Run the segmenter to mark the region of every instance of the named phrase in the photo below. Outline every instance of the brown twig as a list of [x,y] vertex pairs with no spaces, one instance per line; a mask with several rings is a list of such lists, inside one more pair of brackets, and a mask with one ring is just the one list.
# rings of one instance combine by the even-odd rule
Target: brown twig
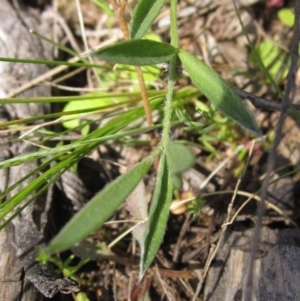
[[281,139],[283,124],[295,94],[295,81],[297,68],[297,64],[299,56],[298,51],[300,35],[300,0],[296,0],[295,7],[295,20],[291,51],[291,63],[289,69],[286,88],[282,102],[281,110],[276,129],[274,143],[273,143],[267,163],[267,170],[265,179],[263,183],[261,195],[261,201],[258,208],[257,219],[256,225],[253,236],[248,272],[244,289],[243,300],[248,301],[252,300],[253,291],[254,264],[256,251],[257,252],[263,216],[265,211],[265,200],[267,197],[267,190],[276,158],[276,151]]
[[[144,79],[143,74],[140,67],[136,66],[135,68],[137,75],[138,79],[144,106],[145,113],[147,121],[148,126],[153,126],[152,112],[151,109],[148,95]],[[116,0],[110,0],[110,4],[111,4],[118,18],[120,25],[120,27],[126,40],[129,40],[129,32],[128,28],[127,23],[124,17],[124,11],[126,7],[127,4],[127,0],[124,0],[120,6],[117,4]],[[153,151],[156,149],[157,145],[157,139],[154,131],[150,133],[151,146]],[[157,172],[158,169],[158,157],[156,157],[154,161],[154,167]]]
[[[244,99],[247,99],[251,102],[253,106],[259,109],[275,111],[281,112],[282,110],[282,104],[267,100],[263,98],[258,97],[252,94],[235,87],[231,86],[239,96]],[[295,105],[291,104],[288,108],[287,114],[292,116],[293,117],[297,117],[295,113],[296,112],[300,113],[300,105]]]

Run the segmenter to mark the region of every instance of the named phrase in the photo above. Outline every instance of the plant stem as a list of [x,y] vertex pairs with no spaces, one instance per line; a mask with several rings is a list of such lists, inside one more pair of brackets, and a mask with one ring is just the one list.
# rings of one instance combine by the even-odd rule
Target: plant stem
[[[143,75],[141,68],[136,66],[135,68],[137,75],[141,91],[141,95],[143,100],[144,108],[148,126],[153,126],[153,121],[152,114],[147,91]],[[120,26],[121,29],[126,40],[130,40],[129,33],[129,32],[127,24],[124,18],[124,11],[127,4],[127,0],[122,3],[120,7],[119,6],[115,0],[110,0],[110,2],[119,20]],[[156,137],[155,132],[151,132],[150,134],[151,146],[153,152],[157,147],[157,141]],[[157,172],[158,169],[159,158],[155,158],[154,163],[154,167]]]
[[170,139],[170,124],[172,112],[172,99],[174,87],[174,83],[176,66],[176,57],[173,57],[169,65],[169,77],[168,81],[167,92],[164,109],[163,131],[162,138],[162,145],[164,149],[165,149]]

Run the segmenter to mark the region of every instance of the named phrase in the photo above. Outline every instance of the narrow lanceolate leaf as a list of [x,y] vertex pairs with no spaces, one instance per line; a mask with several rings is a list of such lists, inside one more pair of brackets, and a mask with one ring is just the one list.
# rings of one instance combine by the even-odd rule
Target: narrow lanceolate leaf
[[165,152],[167,160],[167,165],[171,175],[173,182],[174,186],[175,186],[180,189],[181,183],[181,173],[187,170],[193,166],[195,162],[195,158],[192,152],[185,145],[178,143],[170,141],[169,141],[165,148]]
[[138,39],[143,37],[144,35],[148,30],[152,23],[158,15],[160,11],[164,4],[165,0],[140,0],[137,4],[134,11],[131,21],[130,28],[130,35],[131,39]]
[[133,190],[147,172],[152,163],[152,157],[148,157],[126,173],[122,175],[113,182],[108,185],[99,193],[88,202],[86,206],[75,215],[52,241],[45,251],[51,254],[65,250],[77,243],[81,241],[102,225],[106,221],[110,218],[126,198]]
[[151,65],[170,61],[173,56],[176,53],[176,49],[172,46],[168,44],[149,40],[132,40],[120,43],[111,46],[105,47],[94,53],[93,55],[102,60],[110,62],[122,64],[137,65]]
[[233,90],[226,81],[221,78],[218,73],[217,73],[206,65],[202,61],[191,54],[183,50],[179,50],[178,55],[184,67],[194,83],[203,93],[222,113],[241,125],[243,127],[256,135],[260,136],[261,132],[254,118],[244,103],[240,98]]
[[170,204],[172,199],[172,191],[173,187],[172,180],[167,169],[166,158],[165,154],[163,154],[160,161],[156,183],[150,209],[149,218],[146,227],[146,235],[144,239],[144,248],[142,248],[143,251],[141,255],[140,270],[139,278],[141,279],[147,269],[150,265],[158,251],[166,231],[168,217]]

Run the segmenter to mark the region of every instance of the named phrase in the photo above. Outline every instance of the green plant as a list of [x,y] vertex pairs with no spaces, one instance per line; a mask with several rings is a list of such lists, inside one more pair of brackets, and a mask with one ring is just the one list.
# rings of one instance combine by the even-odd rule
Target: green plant
[[76,301],[89,301],[90,299],[88,297],[86,293],[80,292],[77,294],[76,295]]
[[[143,237],[139,240],[141,252],[140,273],[141,278],[155,257],[165,233],[169,210],[173,192],[173,185],[180,187],[180,174],[192,166],[194,162],[194,158],[189,149],[185,145],[170,141],[170,136],[173,107],[180,98],[174,88],[177,59],[179,58],[195,86],[211,101],[216,109],[255,135],[262,135],[252,115],[242,101],[232,89],[218,74],[189,52],[179,48],[178,43],[176,8],[177,4],[176,0],[171,0],[170,14],[171,20],[171,44],[142,39],[149,29],[153,21],[157,16],[165,2],[164,0],[140,0],[135,8],[130,25],[130,40],[103,48],[93,54],[96,58],[107,62],[137,66],[155,65],[161,63],[169,63],[168,85],[166,94],[157,94],[150,95],[150,106],[152,110],[159,109],[163,106],[164,117],[161,125],[156,125],[162,127],[162,138],[157,148],[146,158],[107,186],[90,200],[88,204],[74,216],[54,239],[50,243],[44,252],[51,254],[65,250],[88,236],[110,218],[143,178],[156,158],[160,157],[155,187]],[[94,98],[98,100],[102,97],[104,101],[100,104],[94,102],[83,110],[70,109],[55,115],[32,117],[31,121],[35,120],[72,115],[76,118],[81,117],[77,114],[96,112],[105,108],[109,110],[108,114],[100,116],[98,120],[107,118],[108,122],[102,127],[92,132],[84,129],[84,137],[67,145],[63,145],[54,149],[40,150],[33,153],[13,158],[2,163],[0,167],[8,167],[35,159],[45,157],[49,158],[39,167],[31,173],[35,174],[54,162],[58,163],[47,170],[34,180],[26,187],[1,206],[0,218],[4,217],[27,197],[32,201],[56,180],[65,171],[101,144],[107,141],[145,132],[155,127],[131,128],[129,123],[145,117],[141,106],[129,107],[131,99],[126,98],[116,104],[106,99],[107,95],[87,95],[83,97],[74,98],[73,101],[83,101]],[[68,120],[64,117],[65,127],[82,129],[92,121],[85,120],[71,124],[67,124]],[[114,111],[121,104],[128,105],[129,110],[121,114]],[[30,174],[1,194],[1,198],[30,176]],[[52,102],[59,101],[52,98],[29,100],[39,102],[48,101]],[[194,210],[200,210],[201,204],[196,202]],[[77,65],[98,67],[84,62]],[[24,99],[18,99],[14,101],[22,102],[29,101]],[[2,223],[2,228],[13,217]],[[21,121],[25,123],[29,119]],[[73,100],[69,98],[65,101]]]
[[38,257],[37,256],[37,261],[41,261],[44,265],[47,262],[51,262],[58,268],[57,272],[59,273],[63,273],[65,277],[68,277],[73,279],[76,280],[76,274],[82,266],[89,262],[90,260],[89,258],[81,260],[80,261],[79,263],[75,265],[71,265],[71,264],[75,257],[74,255],[70,255],[65,261],[63,261],[59,258],[50,255],[46,253],[41,250]]
[[287,8],[283,8],[278,11],[277,15],[279,19],[282,23],[290,28],[292,28],[294,24],[295,15],[294,14],[291,9]]
[[[286,53],[275,43],[272,41],[263,41],[257,46],[256,51],[261,61],[268,71],[269,74],[274,81],[279,84],[285,79],[287,75],[288,69],[290,63]],[[252,53],[250,60],[255,63],[259,65],[255,55]],[[269,79],[265,79],[266,83],[273,83]]]
[[[148,221],[143,244],[141,247],[142,251],[140,275],[141,277],[152,261],[160,245],[165,231],[169,207],[172,197],[173,181],[177,182],[175,176],[188,168],[194,160],[190,159],[185,162],[181,159],[191,156],[186,148],[182,145],[175,145],[171,142],[169,137],[176,62],[178,56],[195,85],[208,97],[221,112],[255,134],[260,135],[260,132],[252,116],[243,103],[230,87],[220,76],[191,54],[178,48],[178,40],[176,22],[176,1],[171,1],[171,45],[154,41],[138,39],[144,35],[159,12],[159,9],[165,1],[140,1],[135,10],[132,20],[130,32],[132,40],[107,47],[94,54],[97,58],[114,63],[135,65],[140,66],[169,62],[169,74],[168,89],[165,104],[165,115],[163,123],[163,134],[161,142],[157,150],[148,158],[137,165],[127,173],[123,175],[117,180],[109,185],[92,200],[73,218],[50,244],[47,250],[51,253],[63,250],[82,239],[102,225],[104,221],[110,217],[119,205],[127,197],[149,168],[155,155],[160,154],[160,163]],[[108,208],[106,199],[113,199],[117,201],[115,205],[110,202]],[[98,207],[106,214],[100,214]],[[180,161],[181,165],[177,166]]]
[[194,220],[200,213],[205,204],[205,200],[200,197],[202,196],[196,196],[194,200],[188,205],[187,210],[192,213],[193,217]]

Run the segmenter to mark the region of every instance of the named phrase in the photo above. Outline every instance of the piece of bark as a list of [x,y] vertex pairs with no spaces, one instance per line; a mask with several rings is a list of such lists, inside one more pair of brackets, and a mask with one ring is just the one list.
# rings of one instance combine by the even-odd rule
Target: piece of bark
[[12,225],[8,225],[5,229],[0,231],[0,266],[1,264],[0,273],[0,301],[27,301],[42,300],[38,296],[37,291],[22,275],[22,265],[21,261],[17,258],[15,249],[12,243],[14,237],[13,233],[14,233]]
[[[75,281],[60,278],[55,272],[51,264],[44,265],[35,261],[36,254],[35,246],[43,245],[44,237],[42,225],[46,224],[45,215],[40,214],[37,219],[35,203],[31,203],[13,220],[15,235],[15,239],[13,239],[11,225],[0,232],[1,245],[0,270],[4,272],[0,273],[0,301],[16,300],[27,301],[33,301],[41,298],[34,287],[26,282],[22,270],[24,268],[26,276],[44,296],[51,297],[58,292],[68,293],[79,291]],[[39,59],[52,59],[52,47],[29,33],[29,29],[34,29],[47,36],[51,33],[48,21],[43,20],[36,12],[27,7],[22,7],[17,1],[13,1],[14,6],[7,0],[2,0],[0,14],[0,57],[9,57]],[[0,97],[4,97],[19,86],[46,72],[48,69],[45,65],[9,63],[0,62]],[[17,104],[12,103],[3,106],[0,113],[2,121],[24,118],[41,115],[49,112],[50,105],[33,103]],[[36,160],[1,171],[0,189],[2,191],[14,184],[37,167],[39,161]],[[9,140],[14,136],[1,136],[0,160],[5,160],[12,156],[16,156],[30,150],[30,144],[25,142],[10,143]],[[21,94],[20,97],[37,97],[50,96],[50,87],[39,86],[29,89]],[[25,180],[6,196],[10,198],[35,179],[36,175]],[[38,198],[38,203],[46,205],[47,197],[45,193]],[[23,200],[22,205],[29,200],[31,196]],[[16,251],[20,261],[13,255]],[[8,262],[14,261],[13,265],[7,266]]]
[[[291,230],[275,230],[263,227],[261,231],[261,236],[260,245],[254,265],[253,294],[252,301],[291,300],[300,300],[300,291],[298,281],[300,274],[300,251],[298,237],[300,237],[300,231],[295,229]],[[225,238],[223,244],[220,245],[218,253],[209,271],[204,288],[204,301],[215,301],[219,300],[230,301],[237,301],[242,300],[250,255],[252,233],[251,229],[244,232],[235,232],[227,229]]]
[[262,261],[260,282],[257,296],[257,300],[283,300],[296,301],[300,299],[300,288],[299,284],[300,274],[300,248],[296,246],[286,245],[279,245],[272,248],[271,249]]

